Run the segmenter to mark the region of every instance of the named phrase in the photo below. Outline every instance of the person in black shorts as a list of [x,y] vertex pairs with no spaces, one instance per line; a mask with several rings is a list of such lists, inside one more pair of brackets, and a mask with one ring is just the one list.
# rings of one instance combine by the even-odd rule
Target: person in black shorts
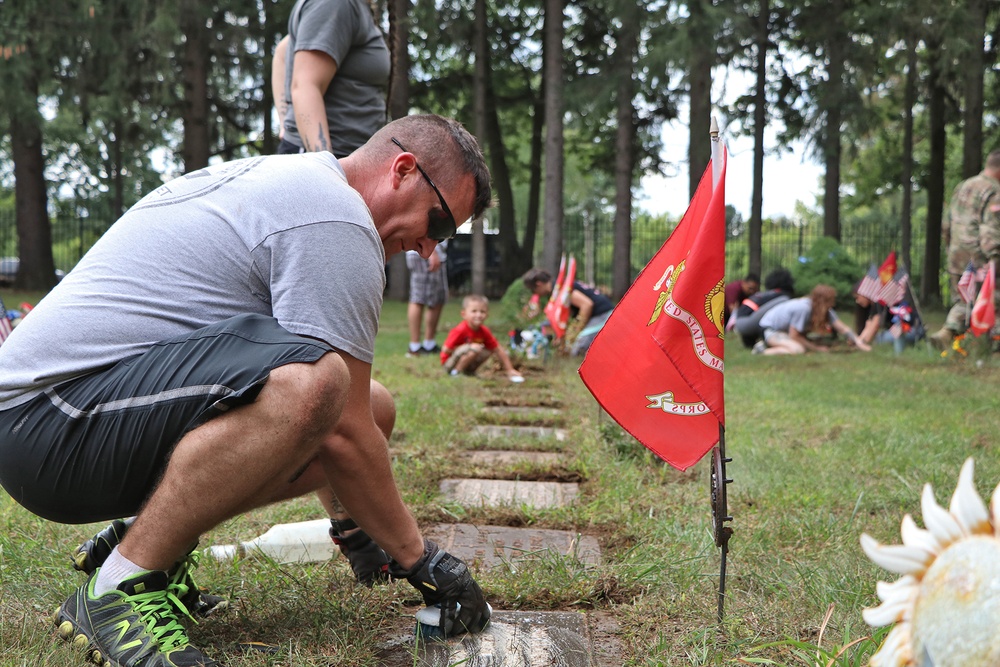
[[17,503],[51,522],[81,523],[135,516],[123,535],[103,533],[91,553],[101,562],[77,563],[93,574],[56,612],[58,633],[100,663],[152,667],[217,665],[191,644],[179,619],[198,611],[189,553],[201,534],[248,510],[329,487],[354,519],[391,557],[390,574],[414,584],[428,605],[440,605],[440,628],[446,636],[484,628],[490,609],[466,565],[421,535],[395,484],[387,451],[385,418],[376,416],[392,398],[370,378],[383,291],[385,257],[411,248],[426,256],[465,219],[480,216],[490,203],[489,173],[475,139],[456,122],[428,114],[393,121],[347,158],[320,153],[254,157],[210,166],[164,184],[127,211],[0,347],[0,484]]

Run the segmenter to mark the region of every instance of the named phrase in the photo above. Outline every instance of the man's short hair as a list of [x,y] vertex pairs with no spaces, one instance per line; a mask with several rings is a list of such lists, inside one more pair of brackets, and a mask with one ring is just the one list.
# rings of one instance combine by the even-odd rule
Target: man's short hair
[[[365,153],[378,161],[400,151],[390,140],[395,138],[414,154],[419,163],[439,187],[453,187],[465,173],[473,177],[475,188],[473,219],[478,218],[492,205],[490,173],[477,140],[458,121],[435,114],[415,114],[394,120],[384,126],[369,139],[364,148]],[[461,170],[454,168],[461,164]],[[465,221],[457,220],[458,225]]]
[[995,149],[988,154],[986,162],[986,167],[991,170],[1000,170],[1000,149]]

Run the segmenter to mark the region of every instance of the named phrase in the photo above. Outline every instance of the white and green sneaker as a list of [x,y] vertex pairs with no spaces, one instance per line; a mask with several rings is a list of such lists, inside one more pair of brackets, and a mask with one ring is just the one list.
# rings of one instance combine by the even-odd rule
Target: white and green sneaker
[[189,643],[184,627],[178,620],[177,611],[184,608],[173,592],[167,574],[161,571],[147,571],[126,579],[116,589],[98,597],[93,593],[96,571],[55,613],[54,620],[59,636],[85,652],[88,660],[104,667],[219,667],[219,663],[207,657]]
[[[191,569],[196,568],[199,554],[192,548],[188,555],[173,566],[167,574],[175,596],[185,608],[182,612],[204,617],[228,607],[228,601],[222,597],[205,592],[198,587],[191,576]],[[123,519],[117,519],[77,548],[72,557],[73,567],[89,575],[102,565],[113,550],[120,542],[134,521],[134,517]]]

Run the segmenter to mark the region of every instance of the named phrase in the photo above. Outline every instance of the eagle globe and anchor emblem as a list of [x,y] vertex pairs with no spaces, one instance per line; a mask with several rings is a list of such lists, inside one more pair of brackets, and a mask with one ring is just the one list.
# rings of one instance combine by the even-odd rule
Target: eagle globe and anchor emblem
[[[686,260],[682,260],[676,267],[669,266],[654,286],[654,290],[660,290],[655,307],[647,323],[647,327],[652,326],[664,314],[681,322],[688,330],[698,358],[709,367],[722,372],[724,362],[709,351],[705,341],[707,334],[695,316],[673,301],[673,290],[686,266]],[[646,399],[650,401],[647,408],[678,416],[699,416],[709,413],[710,409],[703,401],[693,402],[678,402],[674,400],[674,391],[669,389],[658,394],[646,395]],[[716,335],[720,338],[724,338],[724,282],[720,279],[704,297],[704,313],[717,329]]]

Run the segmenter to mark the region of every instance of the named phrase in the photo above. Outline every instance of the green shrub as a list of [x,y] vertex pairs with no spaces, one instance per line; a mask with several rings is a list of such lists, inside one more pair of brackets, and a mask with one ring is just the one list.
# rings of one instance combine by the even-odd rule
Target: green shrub
[[852,294],[853,287],[860,279],[864,272],[859,265],[835,239],[828,237],[821,237],[813,245],[792,269],[797,294],[807,295],[817,284],[830,285],[836,289],[838,296],[837,306],[841,307],[848,306],[853,303]]
[[524,310],[533,295],[527,288],[519,277],[509,286],[500,300],[491,304],[489,326],[495,332],[505,332],[511,329],[522,329],[539,320],[538,316],[529,318]]

